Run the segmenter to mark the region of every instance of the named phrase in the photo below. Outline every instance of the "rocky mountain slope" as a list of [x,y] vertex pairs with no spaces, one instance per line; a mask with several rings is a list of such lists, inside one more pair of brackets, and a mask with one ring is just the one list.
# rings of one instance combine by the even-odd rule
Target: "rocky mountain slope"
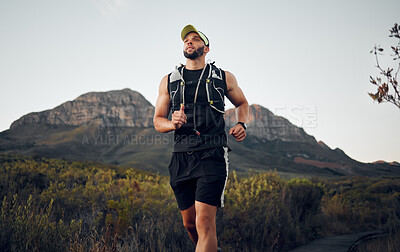
[[[283,141],[292,142],[298,142],[317,143],[314,137],[307,134],[303,129],[292,124],[286,119],[282,117],[274,115],[271,111],[259,105],[254,104],[250,106],[250,111],[249,122],[247,123],[248,129],[247,133],[252,136],[256,137],[261,140],[266,140],[271,141],[279,139]],[[227,111],[225,117],[227,126],[230,127],[234,126],[237,122],[234,108]]]
[[89,124],[117,127],[152,127],[152,119],[154,112],[154,107],[139,93],[126,88],[122,90],[118,90],[106,92],[92,92],[84,94],[72,101],[65,102],[53,109],[40,112],[29,113],[12,123],[10,130],[22,125],[43,124],[71,126],[81,126]]
[[[0,133],[0,152],[45,156],[53,158],[63,158],[75,160],[93,160],[108,163],[130,166],[163,174],[167,174],[167,168],[173,142],[172,133],[164,134],[155,131],[152,122],[154,107],[140,93],[127,89],[104,92],[91,92],[80,96],[74,100],[63,103],[55,108],[40,112],[29,113],[12,123],[10,129]],[[317,142],[314,137],[306,134],[304,130],[290,123],[287,119],[275,115],[267,109],[259,105],[251,105],[250,110],[250,119],[248,125],[248,138],[244,141],[239,143],[230,137],[228,143],[232,150],[230,155],[231,163],[231,168],[241,172],[246,172],[250,170],[261,171],[276,169],[283,174],[301,174],[305,176],[376,175],[387,175],[400,174],[400,166],[395,164],[380,163],[374,164],[363,164],[352,159],[339,149],[333,150],[321,142]],[[236,123],[235,111],[232,109],[225,112],[226,124],[228,128]]]

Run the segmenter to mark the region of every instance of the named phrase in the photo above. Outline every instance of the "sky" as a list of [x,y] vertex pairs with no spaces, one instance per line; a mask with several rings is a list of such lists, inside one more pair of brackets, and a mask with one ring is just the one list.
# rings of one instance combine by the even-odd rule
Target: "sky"
[[182,52],[181,29],[188,24],[192,24],[207,35],[210,41],[210,52],[207,57],[223,69],[234,73],[250,104],[258,104],[284,117],[333,149],[340,148],[352,158],[362,162],[372,162],[377,160],[400,161],[400,109],[391,104],[375,104],[367,93],[375,91],[375,87],[369,83],[369,76],[379,76],[374,56],[369,52],[377,44],[384,48],[381,64],[386,67],[397,67],[390,56],[390,47],[398,42],[388,37],[390,28],[396,23],[400,23],[400,0],[282,0],[278,1],[262,0],[183,1],[175,0],[152,1],[126,0],[0,0],[0,131],[7,130],[13,121],[28,113],[51,109],[65,102],[70,101],[87,92],[115,90],[129,88],[139,92],[154,105],[157,98],[158,87],[162,77],[172,71],[175,66],[185,62]]

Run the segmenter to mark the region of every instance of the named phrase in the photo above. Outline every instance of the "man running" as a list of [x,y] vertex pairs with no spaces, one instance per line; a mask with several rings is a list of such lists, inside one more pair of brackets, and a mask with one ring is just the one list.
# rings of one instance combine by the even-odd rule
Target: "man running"
[[[186,59],[186,65],[180,66],[161,80],[153,121],[156,130],[160,132],[167,132],[174,131],[174,142],[172,158],[169,165],[170,183],[176,197],[183,220],[183,224],[196,247],[196,252],[212,252],[217,251],[216,218],[217,207],[223,207],[224,192],[228,175],[228,156],[227,137],[223,115],[225,111],[224,104],[224,96],[228,98],[236,108],[238,123],[228,131],[238,141],[242,141],[246,136],[246,127],[249,111],[248,103],[233,74],[218,68],[212,63],[206,62],[205,57],[210,50],[208,37],[191,25],[186,25],[180,34],[183,41],[183,52]],[[170,109],[172,113],[170,120],[168,117]]]

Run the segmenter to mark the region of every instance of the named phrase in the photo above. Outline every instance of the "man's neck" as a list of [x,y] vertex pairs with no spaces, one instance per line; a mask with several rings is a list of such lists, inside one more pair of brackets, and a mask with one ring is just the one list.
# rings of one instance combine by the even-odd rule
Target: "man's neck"
[[205,57],[198,57],[200,58],[192,59],[188,59],[186,60],[186,64],[185,68],[189,70],[196,70],[204,68],[206,64],[205,61]]

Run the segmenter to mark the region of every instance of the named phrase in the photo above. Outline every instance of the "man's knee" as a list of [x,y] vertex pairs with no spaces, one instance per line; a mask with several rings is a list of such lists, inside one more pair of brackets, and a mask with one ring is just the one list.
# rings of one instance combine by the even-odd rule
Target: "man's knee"
[[190,221],[184,221],[183,224],[186,230],[191,233],[196,232],[196,224],[194,222]]
[[205,215],[198,215],[200,216],[196,216],[196,226],[198,230],[202,231],[207,232],[211,229],[215,229],[215,219],[213,216]]

